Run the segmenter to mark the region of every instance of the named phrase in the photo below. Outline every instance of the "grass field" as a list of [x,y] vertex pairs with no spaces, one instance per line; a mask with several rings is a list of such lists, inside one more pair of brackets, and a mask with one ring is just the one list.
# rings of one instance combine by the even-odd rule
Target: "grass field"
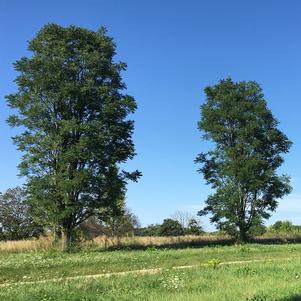
[[[297,244],[268,245],[258,244],[250,244],[241,246],[214,246],[199,248],[171,249],[157,249],[152,247],[146,250],[142,250],[103,252],[92,250],[73,253],[64,253],[57,251],[43,251],[16,253],[0,252],[0,301],[45,301],[124,300],[196,300],[243,300],[247,301],[276,300],[301,300],[301,245]],[[112,275],[112,273],[156,268],[161,268],[150,274],[140,274],[136,273],[120,275]],[[81,278],[77,277],[110,273],[111,277]],[[189,268],[173,269],[178,266],[193,266]],[[264,260],[259,262],[255,260]]]

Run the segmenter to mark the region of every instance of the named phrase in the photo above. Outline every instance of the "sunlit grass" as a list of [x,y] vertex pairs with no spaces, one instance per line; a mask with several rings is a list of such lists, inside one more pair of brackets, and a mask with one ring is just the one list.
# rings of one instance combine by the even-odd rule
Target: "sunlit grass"
[[169,300],[181,301],[185,300],[190,301],[221,301],[250,300],[254,301],[301,300],[301,259],[292,261],[244,264],[239,266],[235,265],[213,267],[201,267],[188,270],[166,270],[156,275],[138,275],[118,276],[107,278],[65,281],[54,283],[49,283],[18,285],[2,288],[0,292],[0,300],[15,301],[48,301],[52,300],[73,301],[128,300],[158,301]]
[[297,244],[285,245],[267,245],[251,244],[249,245],[236,245],[225,247],[218,246],[212,247],[176,249],[159,249],[151,248],[147,250],[102,252],[96,251],[83,251],[75,253],[67,253],[54,250],[22,253],[0,253],[0,283],[8,283],[22,281],[32,281],[56,278],[98,274],[146,269],[157,268],[168,268],[176,266],[195,265],[207,264],[211,259],[216,259],[221,263],[230,261],[260,259],[272,259],[295,258],[301,257],[301,245]]
[[[144,250],[129,250],[107,251],[100,247],[100,243],[83,249],[79,252],[69,253],[60,251],[52,247],[47,247],[47,240],[44,249],[40,246],[27,252],[0,252],[0,301],[47,301],[130,300],[171,300],[175,301],[186,300],[221,300],[270,301],[279,300],[294,301],[301,300],[301,244],[284,244],[274,245],[254,244],[223,246],[216,245],[199,248],[185,248],[179,249],[148,247]],[[73,279],[66,279],[72,277],[111,273],[161,268],[154,274],[140,274],[118,275],[93,279],[89,278]],[[172,267],[188,266],[194,266],[188,269],[172,269]],[[266,262],[245,263],[251,260],[266,260]],[[38,282],[46,280],[45,284]]]

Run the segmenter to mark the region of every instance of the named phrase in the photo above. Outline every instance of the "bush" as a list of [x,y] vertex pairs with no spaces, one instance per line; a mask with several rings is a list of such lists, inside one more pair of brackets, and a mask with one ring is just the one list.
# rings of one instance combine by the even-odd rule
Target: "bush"
[[165,219],[160,227],[159,231],[159,235],[162,236],[179,236],[184,235],[184,230],[180,223],[179,222],[169,218]]
[[159,236],[160,234],[160,229],[161,225],[155,224],[151,224],[146,227],[140,228],[135,230],[135,235],[140,236]]
[[287,235],[300,235],[301,233],[301,231],[300,226],[294,225],[290,221],[286,220],[282,221],[278,221],[276,222],[272,225],[267,228],[267,232],[268,234]]
[[207,265],[208,263],[208,267],[215,269],[216,269],[221,262],[220,259],[216,258],[215,258],[208,260]]

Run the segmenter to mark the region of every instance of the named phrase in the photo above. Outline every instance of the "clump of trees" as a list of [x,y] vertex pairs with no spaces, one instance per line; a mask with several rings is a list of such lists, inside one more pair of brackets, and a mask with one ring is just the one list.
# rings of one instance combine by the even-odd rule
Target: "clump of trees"
[[164,219],[163,223],[160,225],[159,232],[159,236],[179,236],[184,235],[184,230],[181,224],[177,221],[173,219],[169,218],[165,219]]
[[160,224],[151,224],[144,227],[140,227],[142,228],[137,229],[136,234],[138,236],[159,236],[160,234]]
[[211,214],[211,220],[219,229],[236,236],[240,242],[245,242],[250,238],[253,227],[262,223],[262,221],[269,218],[272,212],[276,210],[279,199],[290,192],[289,177],[285,175],[278,175],[277,170],[282,164],[284,160],[282,155],[288,152],[291,145],[290,141],[283,132],[278,129],[278,122],[267,105],[261,87],[254,81],[236,83],[229,78],[221,81],[216,85],[205,88],[206,101],[201,107],[201,119],[199,123],[199,129],[204,133],[203,138],[213,142],[215,147],[208,152],[199,154],[195,162],[202,165],[199,170],[214,192],[206,199],[206,206],[198,213],[202,215]]
[[204,232],[201,223],[200,219],[196,216],[193,215],[189,212],[178,210],[178,212],[177,210],[171,218],[178,222],[181,226],[185,235],[199,235],[203,233]]
[[300,235],[301,233],[301,226],[297,225],[294,225],[291,221],[287,220],[282,220],[284,221],[277,221],[272,225],[268,227],[267,228],[267,232],[268,234],[291,235],[296,235],[294,234]]
[[48,24],[42,28],[28,46],[31,56],[22,58],[15,63],[15,68],[18,73],[16,80],[18,91],[6,97],[8,105],[18,113],[9,117],[8,122],[12,127],[21,127],[23,131],[12,139],[19,150],[23,152],[22,160],[19,166],[21,175],[27,177],[26,188],[30,205],[37,221],[45,223],[56,231],[57,235],[65,240],[67,248],[74,241],[73,230],[90,217],[110,208],[112,213],[119,211],[120,200],[125,198],[127,180],[136,181],[142,174],[138,171],[129,172],[120,169],[119,165],[134,157],[135,153],[132,137],[134,122],[128,116],[135,112],[137,106],[134,98],[124,93],[126,87],[121,77],[121,72],[126,70],[126,63],[114,61],[116,47],[111,37],[107,35],[104,27],[96,32],[71,25],[65,28],[55,24]]
[[269,231],[280,232],[288,233],[292,232],[295,228],[295,227],[291,221],[285,220],[283,221],[277,221],[267,229],[269,229]]
[[83,235],[87,239],[92,239],[98,236],[103,235],[110,237],[133,236],[138,231],[140,227],[140,223],[138,218],[130,209],[125,207],[121,212],[117,215],[108,214],[104,219],[104,217],[100,218],[96,216],[91,217],[85,221],[79,226],[79,230]]
[[[14,187],[16,188],[11,188],[0,194],[0,240],[20,240],[24,239],[37,238],[42,235],[51,235],[55,234],[53,230],[46,225],[48,224],[37,223],[35,215],[31,213],[34,211],[29,200],[25,187]],[[102,235],[110,237],[133,236],[140,226],[139,218],[129,209],[124,206],[120,210],[118,214],[106,213],[106,217],[95,216],[91,216],[74,229],[75,231],[75,238],[78,240],[85,239],[89,240]]]
[[44,228],[42,224],[36,223],[31,213],[32,209],[29,204],[26,192],[24,188],[20,187],[14,187],[16,188],[11,188],[0,194],[0,240],[18,240],[40,236],[44,232]]
[[171,236],[194,235],[200,235],[204,233],[203,229],[201,225],[200,220],[189,213],[181,211],[177,211],[172,218],[168,218],[164,219],[163,223],[154,225],[152,224],[146,227],[138,229],[136,232],[137,235],[144,236]]

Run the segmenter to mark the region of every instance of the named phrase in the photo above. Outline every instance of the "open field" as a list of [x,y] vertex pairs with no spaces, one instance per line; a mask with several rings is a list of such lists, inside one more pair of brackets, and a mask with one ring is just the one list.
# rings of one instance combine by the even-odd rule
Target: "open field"
[[167,300],[218,301],[222,300],[229,301],[241,300],[250,301],[294,301],[301,300],[301,281],[298,276],[301,270],[301,262],[298,260],[294,262],[255,264],[250,264],[238,266],[222,266],[216,269],[208,268],[197,268],[185,271],[173,271],[167,270],[155,275],[133,275],[96,279],[85,279],[52,283],[32,284],[25,286],[16,285],[9,287],[1,288],[0,295],[1,300],[14,301],[68,301],[83,301],[134,300],[151,300],[162,301]]
[[[301,300],[301,245],[297,244],[267,245],[259,244],[250,244],[239,246],[214,246],[199,248],[169,249],[160,249],[150,248],[146,250],[114,251],[113,252],[92,250],[75,253],[63,253],[55,250],[17,253],[0,252],[0,300],[17,301],[46,301],[121,300],[168,300],[172,298],[176,300],[249,300],[255,301],[268,300]],[[148,273],[134,273],[119,275],[111,275],[116,272],[123,272],[159,268]],[[112,276],[108,277],[99,277],[104,274]],[[183,267],[175,270],[171,267]],[[90,275],[99,275],[92,279]]]

